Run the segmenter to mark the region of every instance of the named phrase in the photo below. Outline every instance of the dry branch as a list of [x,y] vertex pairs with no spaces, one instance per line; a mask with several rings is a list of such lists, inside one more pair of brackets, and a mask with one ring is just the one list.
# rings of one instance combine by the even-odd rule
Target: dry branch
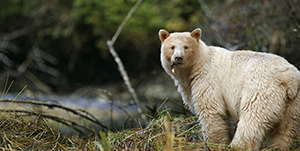
[[35,27],[35,25],[31,25],[27,26],[23,28],[10,33],[3,36],[2,35],[0,39],[8,41],[12,40],[25,35],[33,31],[34,31]]
[[120,105],[119,106],[120,103],[115,99],[111,93],[106,91],[107,90],[102,90],[102,92],[108,95],[110,100],[114,101],[110,103],[115,106],[121,110],[126,114],[127,114],[127,116],[131,118],[131,119],[137,123],[138,123],[138,122],[130,112],[129,112]]
[[33,116],[31,115],[38,116],[39,116],[50,119],[63,124],[74,129],[75,130],[83,134],[88,137],[89,137],[89,135],[83,131],[76,127],[80,127],[91,132],[92,133],[93,133],[95,132],[90,129],[84,126],[80,125],[77,123],[66,119],[50,115],[45,115],[40,113],[30,112],[32,111],[20,110],[11,110],[1,109],[0,112],[6,112],[19,113],[23,113],[28,115],[29,116]]
[[30,33],[31,32],[33,32],[35,27],[34,25],[29,25],[31,26],[27,26],[23,28],[7,34],[3,35],[0,36],[0,50],[6,52],[5,50],[9,44],[9,40],[10,41],[12,40],[20,37]]
[[[57,108],[65,110],[79,116],[84,118],[98,125],[107,130],[109,129],[109,127],[103,124],[99,121],[93,116],[89,113],[85,111],[84,113],[85,113],[92,117],[92,118],[89,117],[84,115],[81,113],[77,111],[60,105],[56,104],[51,104],[43,102],[34,101],[30,100],[22,101],[24,100],[14,100],[8,99],[4,99],[2,100],[1,101],[1,102],[5,102],[22,103],[29,103],[35,105],[48,106],[46,107],[53,108]],[[83,111],[81,110],[80,110],[81,112]]]
[[117,30],[113,37],[109,42],[108,40],[109,44],[107,45],[114,45],[114,44],[117,39],[123,28],[127,22],[131,17],[134,12],[139,6],[143,0],[138,0],[134,6],[129,12],[120,25]]
[[216,22],[216,18],[210,10],[207,5],[205,1],[203,0],[198,0],[199,3],[201,8],[204,12],[205,15],[209,21],[209,26],[213,32],[216,40],[217,40],[219,44],[220,44],[224,47],[230,49],[230,50],[237,49],[236,46],[232,46],[232,44],[225,41],[223,37],[219,34],[220,29]]
[[59,62],[56,58],[49,54],[39,48],[38,42],[35,42],[31,48],[24,61],[19,65],[13,60],[12,60],[5,55],[9,53],[5,50],[11,45],[13,45],[10,41],[33,32],[37,26],[35,25],[31,25],[29,26],[28,26],[10,33],[2,35],[0,35],[0,51],[5,53],[0,53],[0,62],[2,61],[5,65],[9,67],[9,68],[5,70],[5,72],[0,75],[5,75],[10,74],[12,77],[21,78],[25,79],[29,81],[38,88],[44,92],[48,93],[52,91],[51,90],[50,87],[45,84],[29,71],[29,68],[34,68],[48,74],[53,76],[58,77],[60,73],[57,69],[51,67],[45,64],[45,60],[53,64],[55,64]]
[[141,107],[139,100],[135,91],[132,86],[126,71],[122,62],[115,50],[113,46],[118,37],[121,32],[123,28],[127,22],[131,17],[134,12],[139,6],[143,0],[138,0],[134,6],[129,12],[120,25],[117,30],[112,39],[107,41],[107,44],[109,48],[109,50],[117,64],[120,72],[127,87],[137,106],[137,109],[143,120],[144,121],[146,121],[146,117]]
[[[140,120],[138,121],[139,123],[139,125],[141,129],[143,136],[145,144],[145,146],[147,149],[147,151],[149,151],[150,150],[147,142],[148,140],[145,135],[144,129],[143,128],[140,122]],[[145,149],[144,148],[144,150],[145,150]]]

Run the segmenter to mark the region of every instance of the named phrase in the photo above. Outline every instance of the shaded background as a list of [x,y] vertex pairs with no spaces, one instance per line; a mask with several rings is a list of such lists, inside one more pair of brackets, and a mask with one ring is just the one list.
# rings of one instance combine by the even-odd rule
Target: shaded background
[[[7,81],[15,81],[10,91],[19,91],[26,85],[28,90],[46,93],[54,93],[58,94],[71,93],[84,87],[101,87],[121,92],[127,91],[118,70],[117,66],[109,52],[106,41],[111,38],[126,15],[133,6],[137,0],[29,0],[0,0],[0,85],[1,91]],[[231,50],[244,49],[250,49],[255,51],[275,53],[285,58],[299,69],[300,65],[300,0],[261,0],[257,1],[249,0],[174,0],[170,1],[162,0],[144,0],[125,26],[114,46],[124,64],[134,88],[136,88],[139,96],[148,99],[146,93],[152,90],[157,90],[148,95],[161,95],[157,93],[171,87],[173,93],[173,82],[164,72],[160,64],[160,42],[157,34],[160,28],[164,28],[171,32],[176,31],[191,31],[199,26],[203,30],[202,40],[209,45],[221,46]],[[160,87],[150,85],[155,82],[160,83]],[[178,93],[168,97],[179,98]],[[6,79],[9,74],[9,80]]]

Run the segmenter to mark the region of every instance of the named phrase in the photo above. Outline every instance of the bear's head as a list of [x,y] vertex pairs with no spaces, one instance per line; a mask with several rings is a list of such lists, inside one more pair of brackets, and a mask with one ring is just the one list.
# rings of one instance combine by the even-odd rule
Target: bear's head
[[192,66],[197,60],[197,56],[199,56],[200,46],[201,29],[197,28],[190,33],[191,32],[171,33],[171,34],[167,31],[163,29],[162,28],[159,32],[159,37],[161,41],[161,61],[162,65],[166,71],[170,74],[175,72],[175,68],[179,69],[177,70],[188,68]]

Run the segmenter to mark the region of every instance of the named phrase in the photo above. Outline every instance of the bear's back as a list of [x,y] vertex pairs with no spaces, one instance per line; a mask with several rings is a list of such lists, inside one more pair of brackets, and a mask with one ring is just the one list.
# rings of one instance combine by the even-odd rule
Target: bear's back
[[231,54],[231,62],[232,60],[231,67],[233,72],[239,76],[235,78],[237,79],[242,76],[244,80],[253,81],[253,79],[258,80],[261,82],[266,81],[266,84],[271,81],[275,83],[281,84],[289,87],[286,87],[286,93],[289,98],[293,98],[296,94],[300,85],[300,73],[297,68],[292,65],[287,61],[283,58],[274,54],[257,52],[249,51],[232,51]]

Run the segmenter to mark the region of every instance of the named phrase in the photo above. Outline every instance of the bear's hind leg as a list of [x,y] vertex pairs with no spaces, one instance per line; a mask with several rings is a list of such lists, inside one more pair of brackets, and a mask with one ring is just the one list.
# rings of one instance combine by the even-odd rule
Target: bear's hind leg
[[258,93],[249,93],[249,95],[244,97],[241,102],[244,102],[241,105],[240,119],[237,125],[237,129],[233,139],[230,146],[238,147],[246,149],[249,148],[254,149],[258,149],[263,139],[266,134],[272,127],[275,124],[280,120],[283,114],[282,114],[285,109],[285,101],[277,99],[275,98],[284,98],[278,93],[271,95],[267,93],[262,93],[256,92]]
[[273,129],[270,133],[270,143],[272,148],[278,148],[282,150],[289,150],[289,148],[292,144],[295,134],[297,130],[299,118],[299,114],[300,96],[300,92],[297,97],[293,100],[288,101],[287,103],[286,110],[284,114],[284,116],[278,124],[278,126],[273,128]]
[[[254,115],[247,116],[249,115],[244,115],[244,118],[240,118],[240,120],[237,125],[237,129],[235,133],[234,137],[230,145],[231,146],[240,148],[245,149],[258,149],[262,141],[264,136],[266,133],[268,129],[262,121]],[[247,113],[245,114],[249,114],[251,113]]]

